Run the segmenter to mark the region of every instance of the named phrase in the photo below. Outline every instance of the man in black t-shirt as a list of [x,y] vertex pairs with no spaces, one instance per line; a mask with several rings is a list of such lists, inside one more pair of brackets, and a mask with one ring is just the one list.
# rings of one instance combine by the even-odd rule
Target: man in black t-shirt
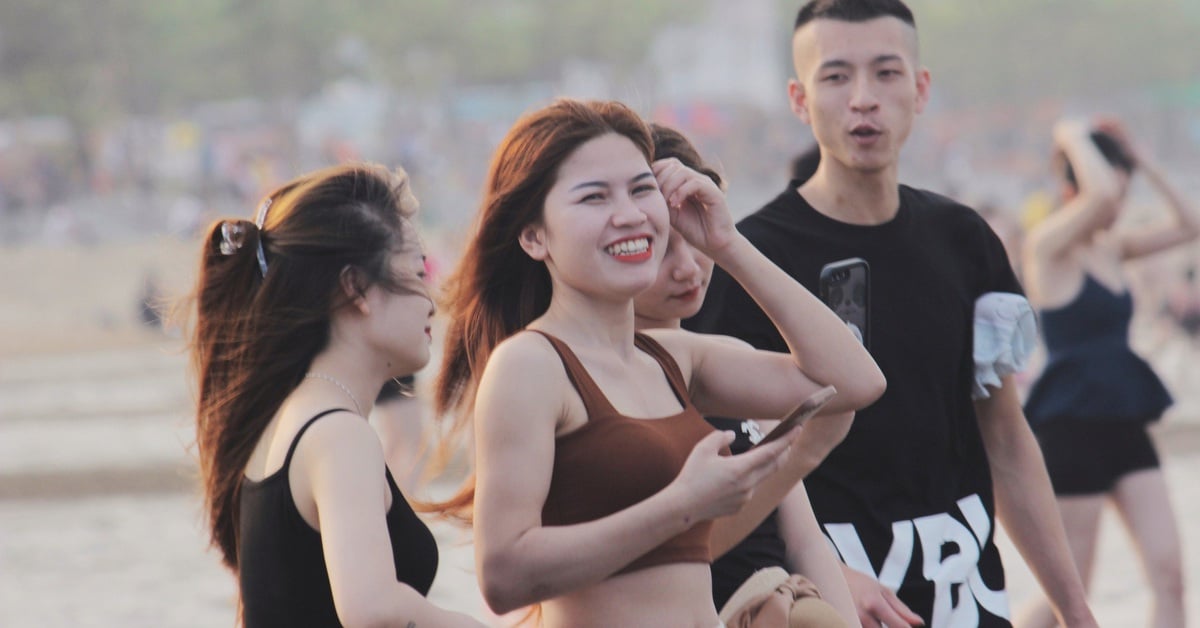
[[[919,66],[913,14],[898,0],[814,0],[801,9],[792,41],[797,77],[788,84],[791,107],[813,129],[822,157],[816,173],[806,182],[794,181],[777,198],[738,224],[741,231],[772,260],[815,293],[823,266],[857,256],[869,263],[869,349],[889,380],[887,392],[876,404],[859,412],[847,438],[805,481],[815,514],[842,560],[864,627],[926,625],[937,628],[1011,625],[1003,568],[994,541],[996,514],[1046,590],[1065,626],[1095,626],[1080,580],[1072,563],[1038,446],[1025,420],[1010,376],[984,400],[972,401],[974,300],[987,292],[1021,292],[999,239],[975,212],[946,198],[898,184],[898,153],[928,96],[930,73]],[[684,326],[736,336],[762,349],[788,350],[754,301],[718,268],[702,311]]]

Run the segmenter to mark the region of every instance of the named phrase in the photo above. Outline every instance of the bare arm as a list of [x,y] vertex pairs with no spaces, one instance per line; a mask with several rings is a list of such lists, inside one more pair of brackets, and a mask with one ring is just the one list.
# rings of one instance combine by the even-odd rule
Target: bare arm
[[[787,344],[793,365],[791,371],[819,383],[836,387],[844,409],[855,410],[866,406],[882,396],[887,381],[870,355],[841,319],[821,301],[772,262],[741,235],[737,234],[733,241],[719,253],[714,252],[714,260],[740,283],[773,322]],[[719,382],[728,380],[731,370],[714,360],[705,359],[712,355],[702,353],[699,357],[701,390],[708,391]],[[803,396],[796,395],[783,411],[803,400]]]
[[976,402],[976,409],[995,489],[997,516],[1046,593],[1059,619],[1066,626],[1097,626],[1087,603],[1086,593],[1068,548],[1065,534],[1040,449],[1024,417],[1012,377],[1003,377],[1003,385],[988,398]]
[[811,580],[818,586],[822,598],[833,606],[850,626],[860,626],[858,614],[842,571],[842,566],[823,534],[813,512],[803,483],[798,483],[780,504],[778,518],[780,533],[785,542],[787,559],[791,572],[803,575]]
[[1153,254],[1193,240],[1200,236],[1200,213],[1166,178],[1160,166],[1141,150],[1134,147],[1121,133],[1119,137],[1133,156],[1139,168],[1145,175],[1149,183],[1166,202],[1171,215],[1166,222],[1131,231],[1121,235],[1119,242],[1123,259],[1133,259]]
[[329,417],[315,424],[300,442],[293,460],[292,472],[304,475],[299,491],[308,486],[317,513],[325,560],[338,617],[344,626],[410,625],[446,627],[484,626],[468,616],[437,608],[414,589],[396,579],[391,541],[386,526],[387,496],[384,461],[381,446],[372,428],[360,417],[344,414]]
[[601,519],[578,524],[552,527],[542,525],[541,512],[550,487],[557,425],[570,411],[571,386],[557,356],[543,338],[521,334],[500,345],[490,358],[479,388],[475,410],[477,466],[476,517],[475,523],[476,557],[485,599],[495,612],[503,613],[600,582],[641,555],[699,522],[733,512],[742,506],[755,485],[776,469],[791,442],[783,438],[751,456],[721,457],[718,450],[731,440],[726,432],[715,432],[697,445],[675,481],[646,500]]
[[[829,308],[772,262],[735,229],[722,192],[709,178],[688,169],[674,159],[655,161],[653,168],[671,211],[672,226],[694,246],[706,253],[745,289],[777,327],[789,348],[788,365],[779,355],[766,352],[745,352],[746,359],[730,363],[740,348],[723,343],[695,343],[693,347],[692,396],[700,411],[731,416],[779,417],[812,393],[806,388],[812,382],[837,387],[841,403],[853,410],[870,404],[882,394],[887,382],[871,356],[845,325]],[[784,374],[787,380],[772,379],[764,385],[754,385],[759,376],[771,372]]]
[[1029,236],[1026,247],[1029,263],[1035,265],[1060,258],[1085,241],[1099,226],[1109,222],[1117,208],[1119,191],[1116,173],[1108,164],[1090,137],[1090,127],[1079,121],[1063,121],[1054,128],[1054,141],[1072,166],[1078,186],[1078,193],[1062,207],[1053,213],[1035,227]]

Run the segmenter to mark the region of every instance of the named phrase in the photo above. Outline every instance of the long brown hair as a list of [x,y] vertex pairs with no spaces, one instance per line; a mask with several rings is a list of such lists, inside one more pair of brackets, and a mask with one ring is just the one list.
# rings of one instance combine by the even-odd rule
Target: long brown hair
[[196,287],[181,307],[194,318],[189,334],[191,357],[197,383],[197,447],[212,543],[221,550],[225,564],[238,570],[238,528],[240,489],[246,463],[270,421],[329,340],[330,314],[348,301],[341,286],[345,272],[359,291],[376,284],[397,292],[420,291],[419,279],[397,276],[389,265],[393,253],[403,250],[416,235],[409,219],[416,207],[403,171],[392,173],[378,165],[354,164],[327,168],[296,178],[270,194],[259,209],[267,212],[261,229],[249,220],[230,219],[214,222],[203,241]]
[[[475,389],[492,350],[501,342],[529,324],[549,308],[552,288],[546,265],[529,257],[518,244],[519,233],[527,226],[542,221],[545,198],[557,179],[559,167],[574,151],[589,140],[612,133],[629,138],[650,161],[653,149],[648,128],[638,115],[620,102],[561,99],[518,120],[498,147],[489,168],[480,209],[462,257],[445,284],[443,307],[449,316],[441,366],[435,384],[435,409],[439,417],[453,412],[450,428],[443,437],[443,452],[463,443],[469,425]],[[469,521],[474,493],[472,476],[454,497],[436,506],[444,513]]]

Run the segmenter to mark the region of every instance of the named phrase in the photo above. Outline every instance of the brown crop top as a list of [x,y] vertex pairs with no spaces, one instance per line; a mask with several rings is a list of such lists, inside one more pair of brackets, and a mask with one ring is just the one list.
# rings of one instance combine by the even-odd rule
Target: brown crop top
[[[636,504],[660,491],[676,478],[696,443],[714,430],[691,403],[682,374],[673,358],[659,343],[642,334],[635,334],[635,345],[659,362],[683,409],[680,413],[657,419],[642,419],[625,416],[617,412],[567,345],[557,338],[539,330],[535,330],[549,340],[561,358],[569,378],[582,399],[587,412],[588,422],[578,429],[557,438],[551,482],[542,511],[542,521],[545,526],[567,525],[596,520]],[[683,562],[711,563],[710,538],[711,520],[704,520],[639,557],[617,573],[625,573],[663,564]]]

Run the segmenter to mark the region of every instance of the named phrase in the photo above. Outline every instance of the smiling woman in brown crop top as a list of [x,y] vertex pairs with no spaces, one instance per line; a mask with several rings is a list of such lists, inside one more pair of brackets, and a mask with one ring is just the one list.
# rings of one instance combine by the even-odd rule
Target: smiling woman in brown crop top
[[[465,491],[448,505],[474,508],[477,561],[484,598],[500,614],[540,602],[548,626],[715,626],[719,622],[711,597],[708,561],[751,530],[828,449],[828,430],[802,430],[740,456],[720,455],[730,438],[708,427],[701,414],[779,417],[827,383],[841,391],[830,410],[847,411],[866,405],[882,394],[885,381],[870,357],[835,315],[754,249],[735,230],[721,191],[707,178],[671,159],[651,164],[650,136],[639,116],[619,103],[562,100],[519,119],[494,155],[474,233],[450,281],[447,305],[451,319],[437,391],[438,406],[474,421],[477,478],[474,492]],[[633,297],[655,281],[671,227],[736,277],[776,321],[793,353],[770,353],[673,329],[634,334]]]

